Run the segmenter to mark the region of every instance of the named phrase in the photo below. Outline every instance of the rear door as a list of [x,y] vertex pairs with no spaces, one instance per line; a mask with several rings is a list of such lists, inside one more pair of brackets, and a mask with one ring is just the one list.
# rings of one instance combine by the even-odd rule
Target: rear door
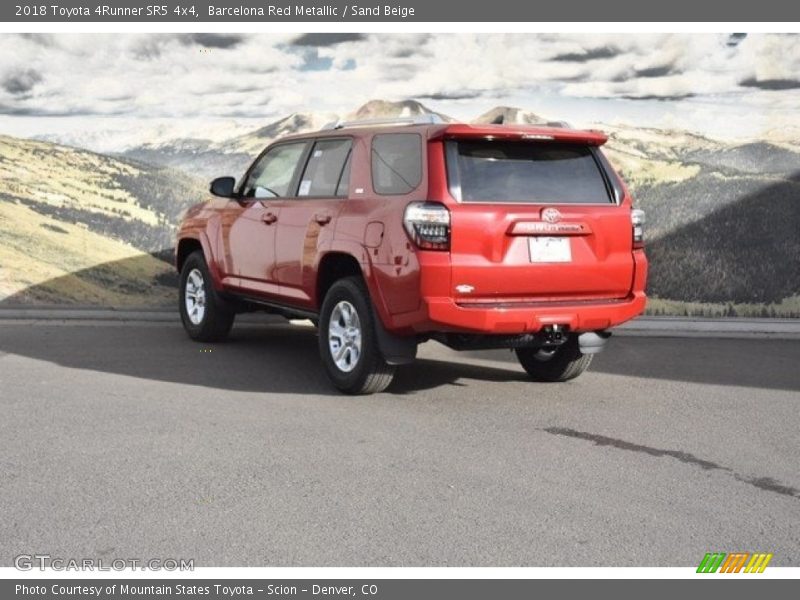
[[296,191],[275,205],[280,211],[279,225],[276,231],[275,250],[275,279],[281,286],[281,295],[293,302],[310,306],[315,305],[310,295],[316,284],[315,260],[332,242],[336,219],[349,190],[349,170],[352,141],[350,137],[320,139],[314,142],[301,175],[296,184]]
[[580,143],[554,141],[456,139],[446,141],[448,179],[451,195],[460,203],[451,209],[452,288],[463,290],[469,298],[542,301],[573,301],[622,298],[628,295],[633,279],[632,233],[629,207],[618,205],[622,195],[618,181],[605,169],[598,148]]

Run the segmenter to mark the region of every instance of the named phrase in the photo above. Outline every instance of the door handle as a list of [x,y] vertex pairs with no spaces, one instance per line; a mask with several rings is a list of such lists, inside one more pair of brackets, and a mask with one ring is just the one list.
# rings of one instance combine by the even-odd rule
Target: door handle
[[275,223],[278,219],[277,215],[271,212],[267,212],[267,213],[262,214],[261,218],[262,222],[268,225]]
[[320,225],[324,225],[330,222],[331,220],[331,215],[323,213],[319,213],[314,216],[315,221]]

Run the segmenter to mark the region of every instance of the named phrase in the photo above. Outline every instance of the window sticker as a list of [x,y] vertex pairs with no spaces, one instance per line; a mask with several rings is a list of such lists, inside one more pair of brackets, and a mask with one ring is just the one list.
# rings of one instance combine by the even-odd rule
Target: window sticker
[[322,156],[323,155],[323,151],[319,149],[318,149],[314,151],[313,156],[314,158],[318,158]]
[[305,180],[301,182],[298,194],[301,196],[305,196],[309,194],[311,188],[311,184],[312,184],[311,180]]

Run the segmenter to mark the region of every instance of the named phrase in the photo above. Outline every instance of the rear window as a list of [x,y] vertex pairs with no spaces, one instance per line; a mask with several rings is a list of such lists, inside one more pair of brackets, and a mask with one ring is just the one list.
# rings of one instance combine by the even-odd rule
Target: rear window
[[422,176],[422,164],[421,137],[417,134],[400,133],[402,134],[379,134],[374,136],[372,142],[372,175],[373,187],[376,193],[384,195],[396,195],[407,194],[419,186]]
[[595,203],[612,202],[607,183],[591,148],[583,145],[547,142],[468,140],[449,140],[447,144],[447,158],[448,176],[451,192],[456,199],[463,201],[530,203]]

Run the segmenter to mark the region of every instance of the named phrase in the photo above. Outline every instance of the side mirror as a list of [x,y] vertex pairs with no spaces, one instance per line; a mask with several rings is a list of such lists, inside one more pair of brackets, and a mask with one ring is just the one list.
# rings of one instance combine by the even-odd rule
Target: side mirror
[[212,181],[210,187],[210,191],[213,195],[223,197],[229,198],[234,195],[235,178],[229,176],[216,178]]

